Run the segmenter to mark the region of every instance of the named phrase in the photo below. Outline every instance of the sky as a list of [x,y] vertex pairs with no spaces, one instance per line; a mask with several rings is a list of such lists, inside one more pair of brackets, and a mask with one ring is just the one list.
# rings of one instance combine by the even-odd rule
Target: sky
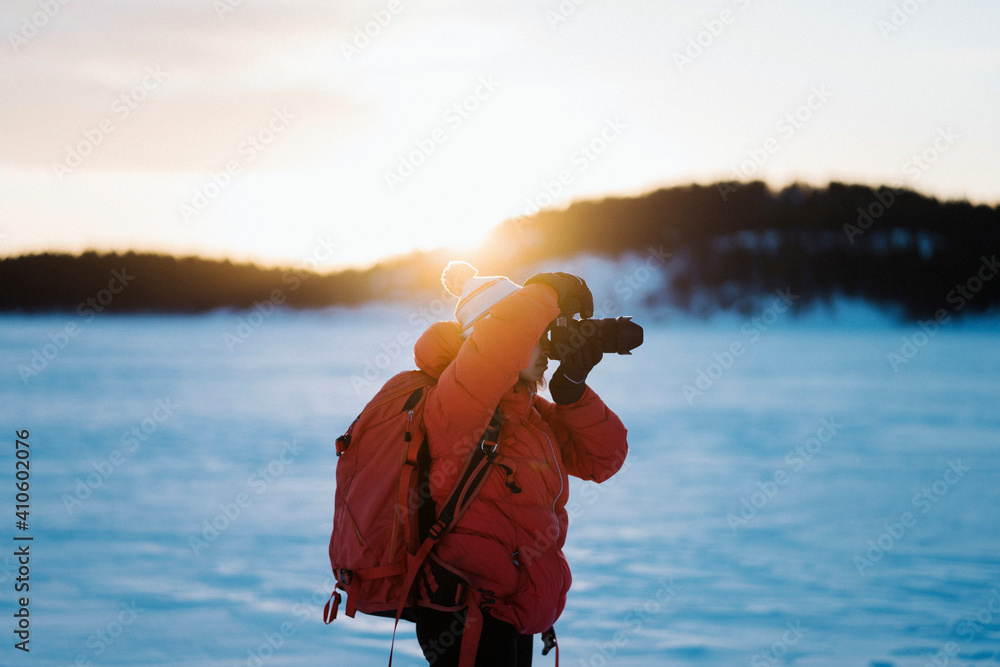
[[7,0],[0,9],[0,257],[47,251],[147,251],[326,269],[365,265],[414,250],[472,246],[501,221],[584,199],[638,195],[661,187],[761,179],[778,188],[796,181],[821,187],[831,181],[907,187],[941,198],[1000,204],[1000,47],[1000,8],[992,0],[866,0],[820,1],[716,0],[704,2],[561,0],[498,1],[406,0],[342,3],[319,0]]

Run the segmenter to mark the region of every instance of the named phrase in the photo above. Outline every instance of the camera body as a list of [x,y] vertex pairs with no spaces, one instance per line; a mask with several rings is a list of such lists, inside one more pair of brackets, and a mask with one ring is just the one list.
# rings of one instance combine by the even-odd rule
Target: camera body
[[623,316],[616,318],[586,319],[576,319],[560,316],[549,326],[549,344],[548,357],[553,360],[562,360],[585,343],[589,339],[595,337],[599,340],[602,353],[611,354],[630,355],[632,350],[643,343],[643,330],[641,326],[633,322],[631,317]]

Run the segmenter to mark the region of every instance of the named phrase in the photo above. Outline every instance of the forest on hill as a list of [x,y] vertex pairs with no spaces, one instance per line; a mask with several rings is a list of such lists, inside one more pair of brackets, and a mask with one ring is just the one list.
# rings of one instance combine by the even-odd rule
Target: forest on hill
[[[1000,270],[1000,208],[936,199],[905,189],[832,183],[821,188],[795,184],[774,192],[761,182],[666,187],[643,196],[577,202],[562,210],[548,210],[499,224],[481,248],[465,256],[486,274],[504,274],[523,281],[526,268],[582,254],[612,258],[656,252],[670,257],[654,299],[701,315],[719,309],[747,311],[762,297],[784,288],[799,296],[798,308],[844,296],[864,300],[907,319],[931,318],[944,311],[950,314],[994,313],[1000,310],[1000,281],[990,282]],[[314,308],[412,296],[416,293],[440,291],[439,273],[451,254],[445,249],[392,259],[367,269],[321,274],[299,268],[275,269],[193,257],[180,258],[146,253],[102,254],[34,254],[0,260],[0,312],[202,312],[220,308],[247,309],[264,300],[289,308]]]

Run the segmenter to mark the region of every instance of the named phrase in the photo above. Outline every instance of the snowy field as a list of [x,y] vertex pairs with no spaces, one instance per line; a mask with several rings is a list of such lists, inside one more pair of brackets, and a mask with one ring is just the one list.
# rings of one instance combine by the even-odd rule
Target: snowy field
[[[943,324],[931,335],[915,325],[894,325],[862,308],[834,321],[820,315],[793,320],[777,295],[745,318],[731,315],[702,323],[637,315],[647,337],[633,357],[607,358],[592,374],[592,384],[629,427],[630,455],[624,471],[602,486],[574,481],[567,552],[576,580],[558,627],[563,665],[802,665],[938,666],[1000,663],[1000,350],[997,321]],[[0,486],[7,518],[0,535],[8,544],[0,558],[2,665],[338,666],[387,664],[391,621],[360,617],[323,625],[320,610],[331,589],[326,551],[334,492],[334,441],[381,381],[413,364],[410,346],[422,328],[420,307],[381,307],[305,314],[97,317],[91,321],[72,315],[0,316],[4,456]],[[30,431],[30,512],[27,531],[15,528],[16,431]],[[12,538],[30,535],[30,594],[15,593],[19,569]],[[410,625],[401,623],[394,664],[423,665]],[[19,596],[29,596],[30,654],[15,649]]]

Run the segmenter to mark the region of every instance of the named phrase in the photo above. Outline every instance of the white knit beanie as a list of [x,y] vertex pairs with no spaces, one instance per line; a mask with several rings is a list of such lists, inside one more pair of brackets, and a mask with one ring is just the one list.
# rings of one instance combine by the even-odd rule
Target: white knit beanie
[[442,282],[449,293],[459,298],[455,311],[455,316],[461,328],[463,336],[467,336],[475,322],[487,314],[490,307],[521,288],[504,276],[479,276],[476,268],[463,261],[451,261],[442,273]]

